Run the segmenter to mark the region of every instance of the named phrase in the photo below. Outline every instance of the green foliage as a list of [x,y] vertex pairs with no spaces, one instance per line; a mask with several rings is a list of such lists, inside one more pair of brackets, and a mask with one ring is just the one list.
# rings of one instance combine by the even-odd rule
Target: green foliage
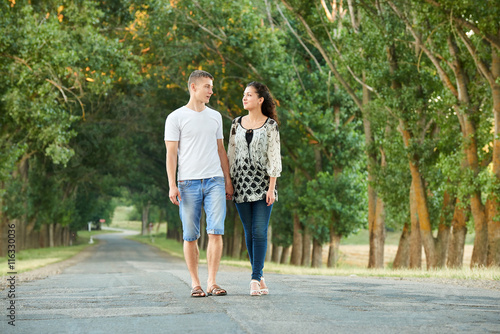
[[[293,214],[299,214],[301,224],[311,230],[318,241],[327,242],[330,228],[345,236],[366,225],[368,179],[365,171],[370,167],[371,185],[384,202],[388,227],[398,228],[409,221],[410,161],[417,164],[425,185],[430,215],[434,228],[446,212],[442,210],[445,192],[467,205],[472,192],[496,193],[500,186],[487,167],[493,159],[493,123],[491,91],[459,36],[450,14],[469,20],[480,30],[469,37],[485,65],[491,65],[491,47],[482,42],[487,34],[497,35],[499,7],[477,2],[444,0],[439,8],[423,0],[393,0],[438,59],[445,73],[453,79],[449,41],[456,41],[467,82],[470,104],[460,103],[441,79],[435,65],[421,49],[415,49],[415,37],[387,2],[352,1],[356,10],[355,27],[345,6],[331,21],[318,1],[288,1],[294,10],[286,10],[281,2],[250,1],[211,1],[209,5],[196,1],[89,1],[48,1],[4,3],[0,7],[0,130],[0,200],[9,219],[19,218],[37,225],[58,222],[76,229],[101,217],[109,220],[116,203],[112,197],[124,197],[141,212],[145,205],[151,206],[150,221],[167,220],[170,228],[180,228],[177,208],[169,203],[163,136],[165,117],[188,101],[187,79],[192,70],[205,69],[215,76],[211,106],[223,114],[226,141],[231,119],[245,113],[240,100],[246,84],[255,80],[267,84],[277,101],[282,145],[283,171],[278,183],[280,195],[272,217],[274,243],[285,246],[292,244]],[[478,172],[466,167],[464,148],[471,141],[463,136],[459,115],[468,115],[477,129],[475,136],[480,166]],[[302,23],[303,18],[326,54],[322,53]],[[363,98],[362,80],[369,88],[361,112],[358,102]],[[402,127],[412,136],[405,148],[401,134]],[[299,38],[293,33],[275,6],[279,6]],[[231,216],[226,225],[230,231],[234,222]],[[328,59],[344,82],[333,73]],[[370,122],[370,134],[363,131]]]
[[320,241],[325,242],[329,240],[329,227],[332,225],[338,235],[346,236],[358,229],[366,226],[366,208],[367,202],[366,193],[366,185],[363,181],[363,174],[349,173],[345,172],[336,176],[329,173],[319,173],[316,179],[307,182],[306,191],[299,199],[301,207],[301,215],[303,220],[311,219],[313,223],[314,235]]
[[[97,142],[91,150],[82,151],[82,137],[96,112],[100,100],[112,91],[119,82],[139,83],[136,59],[115,39],[110,39],[101,30],[100,21],[103,15],[94,1],[34,3],[19,3],[0,7],[2,33],[0,47],[0,72],[4,79],[0,85],[0,146],[2,150],[0,157],[0,180],[2,187],[3,210],[11,219],[20,218],[37,226],[48,223],[70,224],[76,229],[87,221],[102,218],[110,218],[113,208],[107,204],[112,187],[106,187],[106,170],[98,171],[91,157],[106,147]],[[100,182],[100,189],[92,186]],[[92,182],[88,184],[90,174]]]

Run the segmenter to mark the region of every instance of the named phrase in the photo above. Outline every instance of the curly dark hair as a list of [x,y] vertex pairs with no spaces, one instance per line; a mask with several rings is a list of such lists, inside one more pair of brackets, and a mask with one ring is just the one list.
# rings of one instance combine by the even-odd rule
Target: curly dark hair
[[262,112],[265,116],[269,117],[274,120],[279,124],[278,116],[276,110],[276,104],[267,86],[259,82],[255,82],[248,83],[247,87],[254,87],[258,96],[264,98],[262,105]]

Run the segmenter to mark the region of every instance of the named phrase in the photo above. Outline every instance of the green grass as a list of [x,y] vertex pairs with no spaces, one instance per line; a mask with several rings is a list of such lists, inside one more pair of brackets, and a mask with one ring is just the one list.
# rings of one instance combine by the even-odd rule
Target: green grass
[[[369,230],[360,230],[356,233],[344,238],[342,238],[341,243],[343,245],[369,245]],[[398,245],[401,232],[386,232],[386,236],[385,245]]]
[[[341,243],[343,245],[369,245],[369,231],[364,229],[363,229],[345,238],[342,238]],[[401,231],[387,231],[386,236],[385,245],[398,245],[401,234]],[[475,233],[467,233],[465,244],[473,245]]]
[[[471,269],[467,267],[459,269],[450,269],[446,268],[433,270],[419,269],[407,269],[395,270],[391,268],[377,269],[369,269],[362,267],[343,264],[340,260],[339,265],[334,268],[308,268],[270,262],[266,262],[265,268],[266,272],[294,275],[319,275],[342,276],[383,277],[389,277],[402,278],[406,277],[425,278],[460,279],[464,280],[500,280],[500,268],[485,268]],[[165,232],[154,236],[132,236],[131,239],[151,245],[179,258],[183,258],[182,243],[177,241],[165,238]],[[227,257],[223,257],[220,264],[231,266],[250,269],[250,263],[246,260],[239,260]],[[200,263],[206,263],[206,253],[200,249]]]
[[[90,246],[89,242],[90,238],[90,233],[94,236],[98,234],[109,233],[108,231],[94,231],[90,232],[86,231],[79,231],[77,241],[71,246],[64,246],[48,248],[28,249],[16,252],[15,265],[15,272],[20,273],[32,270],[54,263],[60,262],[70,258]],[[0,266],[0,276],[4,276],[11,271],[7,266],[7,257],[0,258],[0,263],[5,264]]]
[[461,279],[491,280],[500,281],[500,269],[496,268],[488,268],[472,269],[468,268],[454,269],[444,268],[432,270],[418,269],[402,269],[396,270],[388,268],[380,269],[367,269],[367,268],[340,266],[336,268],[307,268],[271,263],[266,263],[266,271],[269,272],[287,274],[314,275],[349,276],[353,275],[365,277],[388,277],[403,278],[407,277],[426,278]]
[[[148,244],[153,246],[174,256],[178,257],[183,258],[183,244],[175,240],[166,238],[165,233],[162,233],[151,236],[135,235],[127,238],[138,241],[142,243]],[[206,260],[206,252],[200,249],[200,261]]]
[[[394,270],[390,268],[369,270],[361,266],[356,266],[342,263],[342,256],[336,268],[309,268],[266,262],[266,272],[289,274],[314,275],[334,275],[347,276],[352,275],[386,277],[422,277],[472,279],[500,280],[500,269],[496,268],[480,269],[473,270],[468,268],[460,269],[418,270]],[[110,231],[79,231],[77,241],[74,246],[24,250],[16,253],[16,272],[20,273],[31,270],[53,263],[62,261],[75,255],[90,245],[89,241],[90,235],[94,236],[103,233],[110,233]],[[154,223],[153,234],[159,229],[160,233],[149,236],[134,236],[129,238],[145,243],[150,244],[179,258],[183,258],[182,243],[165,238],[166,222],[159,225]],[[133,207],[123,207],[117,207],[110,227],[129,229],[137,231],[141,231],[141,222],[128,220]],[[342,239],[341,245],[368,245],[369,236],[367,230],[361,230],[357,233]],[[250,269],[250,265],[248,261],[224,257],[220,264]],[[398,245],[401,232],[387,232],[386,245]],[[7,267],[7,257],[0,258],[0,263],[6,264],[0,267],[0,277],[10,271]],[[206,252],[200,249],[200,263],[206,263]],[[466,244],[473,244],[474,234],[467,234]]]
[[[134,220],[129,220],[129,216],[134,210],[134,206],[125,207],[127,206],[118,206],[115,210],[112,221],[109,227],[125,229],[137,231],[142,231],[142,222]],[[159,227],[159,231],[166,231],[166,223],[161,223]],[[159,226],[155,223],[153,229],[155,232]]]
[[134,207],[132,206],[117,206],[115,210],[113,216],[113,220],[112,218],[113,223],[118,222],[129,221],[129,217],[132,212],[134,211]]

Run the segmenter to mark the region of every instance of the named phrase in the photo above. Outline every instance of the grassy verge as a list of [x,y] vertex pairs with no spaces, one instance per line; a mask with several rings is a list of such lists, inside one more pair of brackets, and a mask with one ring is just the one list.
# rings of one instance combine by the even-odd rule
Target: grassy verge
[[[183,248],[182,243],[176,241],[171,239],[166,239],[165,233],[162,233],[151,236],[147,236],[137,235],[129,236],[128,239],[136,240],[142,243],[148,244],[153,246],[174,256],[178,257],[183,258]],[[206,252],[201,250],[200,251],[200,261],[206,258]]]
[[[433,270],[409,269],[394,270],[390,268],[378,269],[370,269],[344,264],[340,261],[336,268],[308,268],[270,262],[266,262],[265,272],[298,275],[319,275],[342,276],[349,276],[353,275],[367,277],[423,278],[459,279],[464,280],[489,280],[500,281],[500,268],[483,268],[471,269],[467,267],[459,269],[450,269],[446,268]],[[154,236],[132,236],[131,239],[151,245],[178,257],[183,258],[182,243],[165,238],[165,234],[161,233]],[[250,269],[250,263],[246,260],[239,260],[227,257],[223,257],[220,264]],[[206,263],[206,253],[200,250],[200,263]]]
[[[352,234],[346,238],[342,238],[341,243],[343,245],[367,245],[369,241],[369,231],[363,229],[354,234]],[[385,245],[398,245],[401,235],[401,231],[386,231]],[[469,245],[473,245],[475,233],[467,233],[466,237],[465,244]]]
[[[142,227],[142,222],[139,220],[130,220],[131,213],[135,210],[133,206],[119,206],[115,209],[112,221],[109,227],[125,229],[137,231],[141,231]],[[161,223],[153,223],[153,232],[158,233],[161,231],[166,232],[166,222]]]
[[[64,246],[48,248],[28,249],[17,252],[16,251],[15,272],[20,273],[36,269],[47,265],[65,260],[72,257],[86,248],[90,246],[89,242],[90,238],[90,233],[87,231],[79,231],[77,239],[73,246],[68,247]],[[0,263],[5,264],[0,266],[0,276],[6,275],[10,270],[7,265],[7,257],[0,258]],[[104,233],[110,233],[107,231],[92,231],[91,234],[93,236]]]

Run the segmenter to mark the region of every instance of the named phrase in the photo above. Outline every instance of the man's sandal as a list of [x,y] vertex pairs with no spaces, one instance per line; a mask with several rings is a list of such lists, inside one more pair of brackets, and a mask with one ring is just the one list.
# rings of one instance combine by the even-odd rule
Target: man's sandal
[[221,287],[216,284],[214,284],[207,290],[208,294],[208,296],[222,296],[227,295],[227,294],[226,290],[222,289]]
[[202,290],[201,286],[195,286],[191,291],[191,297],[205,297],[206,295],[204,291]]
[[[269,290],[267,286],[266,288],[261,288],[260,291],[262,295],[267,295],[269,294]],[[265,285],[264,277],[261,277],[261,283],[262,281]]]
[[[256,280],[251,280],[250,285],[250,295],[253,296],[260,296],[262,295],[260,287],[260,282]],[[258,289],[252,289],[252,284],[256,284],[258,285]]]

